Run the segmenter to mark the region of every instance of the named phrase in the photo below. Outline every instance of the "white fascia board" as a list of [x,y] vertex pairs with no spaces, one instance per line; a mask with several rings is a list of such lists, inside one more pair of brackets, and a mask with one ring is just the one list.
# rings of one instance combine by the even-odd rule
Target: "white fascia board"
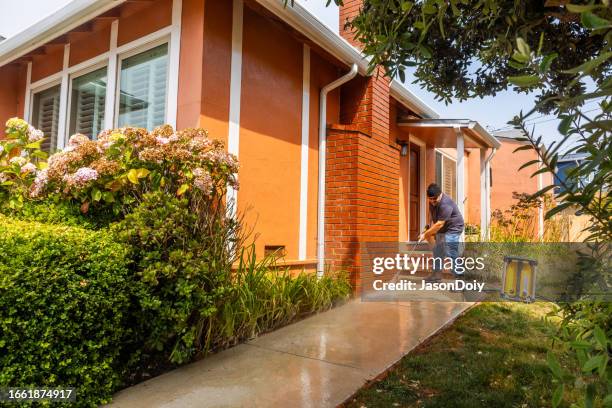
[[71,30],[105,12],[123,3],[126,0],[73,0],[64,7],[58,10],[41,21],[36,23],[10,38],[5,40],[0,43],[0,67],[9,63],[46,43],[51,40]]
[[390,92],[391,96],[424,118],[431,119],[437,119],[441,117],[437,112],[417,96],[406,88],[404,84],[394,79],[391,81]]
[[296,1],[292,6],[289,0],[286,6],[283,0],[255,0],[282,20],[307,37],[322,48],[349,66],[356,63],[358,67],[358,72],[362,75],[368,75],[368,60],[363,54],[337,33],[333,31],[316,17]]
[[497,149],[501,147],[501,144],[497,138],[496,138],[484,128],[476,121],[470,121],[470,127],[490,146]]
[[[357,64],[359,74],[368,76],[369,59],[360,51],[322,22],[315,16],[297,2],[292,5],[288,2],[285,6],[284,0],[255,0],[282,20],[307,37],[322,48],[348,65]],[[391,95],[423,117],[428,118],[439,118],[439,114],[418,97],[411,92],[400,82],[393,80],[391,84]]]

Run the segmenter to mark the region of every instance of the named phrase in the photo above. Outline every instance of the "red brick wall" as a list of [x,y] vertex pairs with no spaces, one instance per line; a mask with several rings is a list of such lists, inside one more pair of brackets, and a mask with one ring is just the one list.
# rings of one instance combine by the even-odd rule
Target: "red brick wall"
[[344,0],[342,5],[339,10],[339,24],[340,32],[341,36],[348,40],[352,45],[356,46],[358,45],[354,39],[354,34],[350,28],[345,29],[346,23],[351,20],[357,15],[358,15],[363,3],[363,0]]
[[[328,126],[326,178],[326,262],[334,269],[343,269],[351,272],[352,282],[356,290],[360,285],[359,273],[362,265],[362,245],[368,242],[397,242],[399,238],[399,176],[400,158],[398,146],[390,136],[390,82],[380,69],[369,78],[357,77],[341,88],[340,123]],[[363,0],[344,0],[344,5],[340,7],[340,34],[354,46],[359,47],[350,29],[344,30],[345,23],[358,14],[362,5]]]
[[359,276],[362,254],[359,246],[367,242],[396,242],[399,238],[399,150],[394,141],[390,141],[389,80],[381,74],[366,78],[356,78],[344,86],[341,92],[341,104],[340,119],[342,124],[329,126],[328,133],[326,179],[326,260],[333,269],[343,269],[351,272],[352,282],[357,289],[360,285]]

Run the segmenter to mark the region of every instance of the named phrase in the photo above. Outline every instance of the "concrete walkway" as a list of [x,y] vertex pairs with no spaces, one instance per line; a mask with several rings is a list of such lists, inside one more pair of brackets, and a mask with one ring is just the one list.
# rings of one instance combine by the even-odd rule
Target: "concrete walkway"
[[115,395],[111,407],[139,408],[164,407],[180,408],[201,407],[333,407],[345,400],[363,385],[384,371],[415,347],[469,307],[470,303],[432,302],[411,302],[399,303],[365,302],[354,300],[340,307],[314,316],[124,390]]

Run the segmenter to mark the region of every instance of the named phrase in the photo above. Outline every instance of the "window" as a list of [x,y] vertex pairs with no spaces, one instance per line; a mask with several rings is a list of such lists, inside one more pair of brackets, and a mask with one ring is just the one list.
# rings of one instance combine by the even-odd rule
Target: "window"
[[102,68],[88,74],[73,79],[71,89],[70,117],[69,134],[81,133],[93,139],[100,133],[104,125],[107,75],[107,68]]
[[57,143],[59,119],[60,99],[60,85],[56,85],[43,91],[39,92],[33,94],[32,115],[32,125],[43,131],[45,135],[45,139],[41,146],[42,150],[49,152],[55,148]]
[[444,193],[456,201],[457,186],[456,185],[456,161],[446,156],[439,152],[436,152],[436,182],[441,188]]
[[168,45],[164,44],[150,50],[125,59],[121,61],[118,126],[129,126],[142,127],[151,130],[165,122],[168,73]]

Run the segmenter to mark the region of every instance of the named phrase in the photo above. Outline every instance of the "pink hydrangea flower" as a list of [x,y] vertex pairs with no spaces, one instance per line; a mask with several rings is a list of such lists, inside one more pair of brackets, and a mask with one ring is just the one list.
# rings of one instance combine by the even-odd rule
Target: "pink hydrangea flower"
[[82,167],[77,170],[73,175],[76,181],[81,182],[87,182],[92,180],[96,180],[98,177],[98,172],[94,169],[87,167]]
[[36,166],[32,163],[27,163],[21,167],[20,171],[22,174],[29,173],[35,173],[37,170]]
[[31,187],[30,196],[35,198],[41,195],[45,188],[48,182],[48,169],[46,168],[37,172],[36,176]]
[[41,130],[37,129],[30,125],[28,125],[28,142],[32,143],[40,140],[44,138],[44,134]]
[[76,134],[71,136],[68,142],[69,147],[70,146],[77,146],[88,141],[89,141],[89,139],[86,135],[80,134]]
[[168,138],[157,136],[156,138],[156,142],[160,145],[165,145],[169,143],[170,141],[170,139]]
[[16,164],[21,167],[27,163],[27,161],[24,157],[18,156],[11,158],[9,162],[11,164]]

